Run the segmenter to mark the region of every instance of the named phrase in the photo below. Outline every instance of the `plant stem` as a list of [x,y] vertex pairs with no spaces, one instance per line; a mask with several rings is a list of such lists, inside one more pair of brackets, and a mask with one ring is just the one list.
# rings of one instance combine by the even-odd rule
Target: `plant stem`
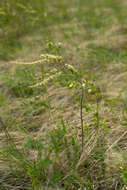
[[97,97],[96,107],[97,105],[96,110],[96,115],[97,123],[96,126],[98,130],[99,127],[100,120],[99,115],[99,101]]
[[83,105],[84,95],[83,86],[81,92],[80,106],[80,117],[81,127],[82,133],[81,131],[82,139],[82,151],[83,153],[84,141],[84,132],[83,125],[84,127],[83,118]]

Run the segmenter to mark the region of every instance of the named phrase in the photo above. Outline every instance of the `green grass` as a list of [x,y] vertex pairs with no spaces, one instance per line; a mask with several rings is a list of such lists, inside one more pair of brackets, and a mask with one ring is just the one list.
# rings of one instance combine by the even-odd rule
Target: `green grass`
[[18,189],[38,190],[47,189],[45,190],[56,189],[75,190],[79,189],[96,190],[102,189],[107,190],[121,190],[125,188],[127,180],[126,143],[127,109],[126,91],[127,57],[127,42],[126,11],[127,5],[125,0],[115,2],[112,0],[90,1],[74,0],[70,1],[64,0],[58,1],[40,0],[34,1],[16,0],[12,1],[4,0],[0,4],[0,79],[0,158],[0,190]]

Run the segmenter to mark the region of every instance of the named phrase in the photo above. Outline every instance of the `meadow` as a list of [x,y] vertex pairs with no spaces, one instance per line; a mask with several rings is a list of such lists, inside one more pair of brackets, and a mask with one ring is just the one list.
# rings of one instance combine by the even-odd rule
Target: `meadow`
[[127,190],[127,184],[127,83],[127,11],[127,4],[126,0],[84,0],[60,0],[48,1],[42,0],[30,1],[20,0],[2,0],[0,3],[0,190]]

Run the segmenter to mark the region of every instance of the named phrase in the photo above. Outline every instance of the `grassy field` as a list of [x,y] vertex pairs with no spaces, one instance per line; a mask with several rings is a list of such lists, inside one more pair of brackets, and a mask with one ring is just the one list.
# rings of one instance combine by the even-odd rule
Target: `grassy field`
[[65,0],[57,1],[59,0],[49,1],[39,0],[33,1],[17,0],[11,1],[7,0],[3,0],[0,4],[0,110],[0,190],[111,190],[123,190],[127,189],[127,94],[127,12],[126,14],[127,4],[126,0],[96,0],[92,1],[74,0],[69,1]]

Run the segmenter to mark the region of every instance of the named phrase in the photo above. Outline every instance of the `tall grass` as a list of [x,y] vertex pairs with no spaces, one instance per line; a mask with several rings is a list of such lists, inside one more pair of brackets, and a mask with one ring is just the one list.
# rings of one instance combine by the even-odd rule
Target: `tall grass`
[[21,48],[21,45],[20,38],[26,34],[30,32],[30,33],[34,30],[39,26],[41,26],[45,24],[45,19],[44,19],[46,14],[45,9],[45,2],[42,0],[37,0],[36,2],[31,0],[32,1],[26,1],[16,0],[12,1],[4,0],[0,2],[0,18],[1,16],[0,23],[0,29],[1,27],[0,36],[0,42],[1,44],[0,49],[1,51],[0,56],[2,58],[8,58],[9,55],[14,53],[17,49],[17,48]]
[[[30,1],[20,0],[8,1],[10,0],[4,0],[0,2],[0,18],[1,16],[0,23],[0,59],[6,59],[13,58],[14,53],[22,48],[22,37],[29,33],[35,33],[39,31],[45,36],[51,32],[49,28],[55,24],[59,25],[70,22],[73,22],[74,18],[76,18],[83,25],[87,32],[87,39],[90,39],[94,37],[93,32],[100,31],[104,31],[104,28],[112,24],[112,16],[110,17],[104,10],[104,8],[108,8],[109,10],[113,11],[116,18],[123,26],[126,22],[125,18],[126,16],[125,11],[120,5],[119,1],[115,4],[113,0],[108,0],[106,3],[105,0],[100,2],[96,1],[92,2],[88,1],[84,2],[80,1],[78,2],[74,0],[71,2],[67,2],[66,0],[62,1],[56,1],[50,2],[52,1],[37,0],[36,2],[31,0]],[[97,13],[98,7],[101,11]],[[50,36],[46,37],[50,39]]]
[[[110,115],[114,114],[113,110],[117,105],[121,97],[121,93],[113,99],[109,99],[102,90],[105,86],[101,77],[107,74],[106,85],[110,79],[113,80],[110,76],[114,72],[120,68],[119,63],[126,63],[126,47],[117,47],[117,43],[113,46],[109,39],[112,39],[123,32],[126,22],[124,9],[121,5],[120,1],[114,2],[113,0],[91,1],[74,0],[70,1],[64,0],[58,1],[40,0],[34,1],[16,0],[12,1],[6,0],[2,0],[0,10],[0,59],[10,59],[14,58],[14,54],[18,49],[22,48],[22,40],[25,35],[40,33],[41,39],[46,40],[46,47],[43,41],[44,51],[40,58],[31,62],[17,61],[8,62],[8,72],[2,73],[1,79],[4,81],[2,88],[5,94],[0,95],[0,112],[2,120],[0,116],[0,126],[1,130],[0,139],[2,142],[0,154],[0,160],[5,170],[2,177],[1,172],[0,187],[2,190],[13,189],[27,189],[40,190],[47,187],[47,189],[84,190],[97,190],[101,189],[108,190],[121,190],[126,188],[127,179],[126,164],[125,158],[123,164],[115,165],[113,170],[114,160],[109,167],[107,159],[108,155],[112,156],[112,149],[117,150],[117,145],[127,132],[125,132],[112,143],[108,140],[110,132],[117,119],[120,125],[119,117],[120,111],[115,117],[110,119]],[[125,127],[127,119],[126,115],[127,111],[125,99],[123,114]],[[33,35],[30,41],[34,41],[34,35]],[[113,67],[118,66],[113,70],[109,67]],[[56,43],[61,39],[62,43]],[[30,59],[25,55],[26,60]],[[101,90],[100,85],[104,86]],[[116,23],[119,27],[117,30]],[[112,32],[112,24],[114,28]],[[106,36],[106,40],[102,38]],[[33,47],[34,51],[37,47]],[[105,73],[108,69],[109,73]],[[113,33],[115,27],[115,34]],[[65,48],[61,45],[64,44]],[[98,82],[97,77],[100,79]]]
[[[56,86],[59,90],[59,87],[66,88],[72,91],[75,103],[77,105],[76,112],[79,111],[80,121],[76,127],[76,125],[70,126],[69,123],[73,120],[65,120],[67,114],[65,113],[61,115],[59,120],[59,113],[55,121],[54,120],[55,127],[51,129],[47,129],[47,132],[42,135],[43,141],[39,138],[30,136],[19,146],[17,146],[8,131],[8,127],[2,122],[3,128],[6,135],[6,141],[8,142],[3,148],[1,154],[4,161],[5,159],[14,176],[15,174],[18,179],[23,177],[31,187],[33,190],[37,190],[41,189],[41,186],[47,186],[54,188],[57,186],[64,189],[69,190],[85,189],[92,190],[102,188],[110,188],[110,182],[105,178],[106,172],[106,168],[105,159],[107,147],[106,136],[108,135],[109,129],[107,123],[105,122],[106,118],[101,118],[100,108],[101,100],[105,101],[99,89],[95,84],[95,78],[89,73],[85,73],[84,70],[77,69],[71,65],[64,62],[61,56],[49,54],[43,54],[39,60],[27,63],[21,62],[13,62],[10,64],[23,65],[28,68],[34,65],[36,67],[40,64],[42,78],[39,77],[39,81],[34,80],[33,84],[27,83],[27,80],[24,80],[28,89],[30,88],[38,92],[38,96],[42,96],[42,99],[38,98],[38,103],[34,100],[30,100],[30,104],[33,105],[33,110],[38,109],[43,106],[49,110],[50,110],[50,117],[52,117],[52,109],[55,110],[55,107],[43,99],[42,93],[48,93],[50,85]],[[25,90],[26,88],[23,84],[20,91],[18,81],[14,80],[17,84],[15,90],[11,81],[9,87],[13,86],[10,90],[14,91],[17,97],[24,97],[25,93],[28,97],[32,96]],[[88,125],[84,121],[84,116],[88,111],[91,116]],[[25,75],[21,75],[22,79],[25,77]],[[53,46],[56,50],[56,45]],[[15,75],[15,80],[18,75]],[[32,77],[37,78],[37,75]],[[46,89],[46,92],[42,91]],[[39,87],[40,91],[37,90]],[[49,124],[50,126],[50,119]]]

